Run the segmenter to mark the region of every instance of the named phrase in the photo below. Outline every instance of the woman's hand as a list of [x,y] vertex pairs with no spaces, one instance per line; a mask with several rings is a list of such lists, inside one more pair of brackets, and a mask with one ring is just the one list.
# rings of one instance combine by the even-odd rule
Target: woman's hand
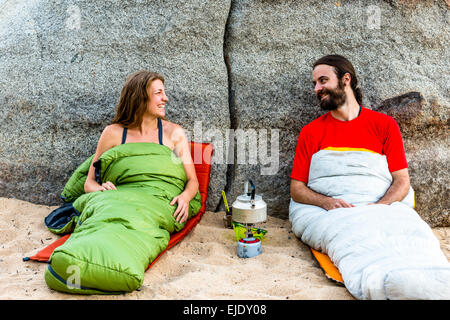
[[115,185],[112,182],[108,181],[103,183],[101,184],[103,185],[99,186],[99,191],[112,190],[116,190],[116,189]]
[[173,215],[174,216],[176,221],[181,224],[187,220],[189,211],[189,199],[185,194],[184,192],[179,195],[173,198],[173,200],[169,204],[173,206],[176,202],[179,205]]
[[94,192],[98,191],[115,190],[116,190],[116,187],[112,182],[108,181],[101,184],[102,185],[99,184],[95,181],[88,178],[84,186],[84,189],[86,193]]

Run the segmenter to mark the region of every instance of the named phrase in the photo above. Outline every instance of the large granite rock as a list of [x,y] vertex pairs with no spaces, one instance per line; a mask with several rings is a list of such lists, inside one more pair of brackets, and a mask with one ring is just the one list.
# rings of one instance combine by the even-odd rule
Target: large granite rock
[[450,194],[449,177],[449,151],[450,145],[449,134],[449,112],[448,105],[443,105],[433,98],[427,100],[418,92],[410,92],[383,101],[373,109],[393,117],[399,125],[403,136],[411,179],[411,183],[415,191],[416,210],[431,226],[450,226],[450,217],[449,213],[450,203],[450,198],[446,195]]
[[229,57],[231,68],[231,89],[233,93],[232,113],[236,119],[234,126],[247,132],[251,129],[279,129],[279,168],[275,175],[262,175],[260,170],[263,165],[236,164],[232,169],[233,182],[227,184],[232,198],[242,193],[244,180],[252,177],[257,189],[269,205],[269,214],[286,217],[289,201],[289,177],[293,161],[298,134],[303,126],[322,114],[314,97],[311,74],[314,61],[325,54],[343,54],[354,64],[364,95],[364,106],[375,109],[385,100],[414,91],[421,92],[425,100],[420,117],[402,120],[403,109],[414,114],[418,107],[414,104],[402,105],[404,99],[393,99],[392,104],[397,111],[392,115],[399,121],[404,133],[407,157],[410,163],[412,184],[416,191],[417,212],[431,225],[450,225],[448,211],[449,205],[448,194],[448,113],[449,109],[448,72],[450,58],[448,21],[449,13],[447,5],[442,1],[429,1],[425,3],[398,1],[360,1],[356,2],[328,1],[255,1],[233,1],[230,20],[227,27],[225,52]]
[[212,141],[216,147],[208,203],[208,210],[223,209],[219,192],[225,187],[230,204],[242,192],[245,179],[252,179],[258,192],[268,204],[270,215],[287,217],[289,198],[289,179],[298,135],[302,127],[322,114],[317,105],[311,80],[311,66],[316,59],[326,54],[335,53],[345,55],[354,64],[364,95],[364,106],[392,115],[402,128],[418,212],[431,226],[450,226],[448,191],[448,120],[450,99],[448,90],[449,32],[449,9],[444,1],[313,1],[216,0],[212,1],[76,1],[0,0],[0,191],[0,196],[14,197],[38,203],[57,204],[60,191],[70,174],[81,161],[94,152],[97,140],[103,128],[112,119],[121,88],[127,75],[139,69],[148,69],[164,73],[169,100],[167,118],[184,126],[193,140]]
[[[129,74],[141,69],[145,69],[162,73],[166,79],[166,90],[169,98],[167,118],[183,126],[191,135],[195,121],[202,122],[204,127],[214,127],[224,134],[229,126],[227,71],[223,62],[223,34],[229,10],[229,0],[209,1],[207,6],[201,1],[60,1],[16,0],[0,3],[0,148],[0,196],[14,197],[38,203],[58,204],[63,185],[73,171],[81,162],[95,151],[97,141],[104,127],[112,120],[123,83]],[[215,208],[225,181],[226,165],[213,167],[208,207]]]

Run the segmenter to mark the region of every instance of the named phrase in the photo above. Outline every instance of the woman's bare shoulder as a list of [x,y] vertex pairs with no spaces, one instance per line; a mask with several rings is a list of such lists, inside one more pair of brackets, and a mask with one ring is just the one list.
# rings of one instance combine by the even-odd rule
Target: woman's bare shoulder
[[102,135],[110,136],[112,137],[121,136],[123,132],[123,126],[117,123],[112,123],[114,124],[107,125],[103,130]]
[[120,134],[121,135],[124,127],[120,124],[114,123],[116,124],[112,124],[108,125],[105,127],[103,132],[107,133],[108,134],[116,135]]
[[166,120],[162,120],[163,129],[165,133],[172,137],[176,137],[184,134],[184,130],[180,125]]
[[167,129],[172,131],[178,128],[179,128],[183,129],[182,128],[181,126],[173,122],[167,120],[161,119],[163,127],[163,128],[167,128]]
[[120,144],[121,142],[123,131],[123,126],[119,124],[112,124],[105,127],[101,135],[99,143],[101,143],[103,148],[101,149],[107,149],[111,148]]
[[164,136],[169,138],[175,149],[178,149],[178,144],[183,141],[186,141],[186,135],[184,130],[180,125],[166,120],[162,120],[163,127],[164,132]]

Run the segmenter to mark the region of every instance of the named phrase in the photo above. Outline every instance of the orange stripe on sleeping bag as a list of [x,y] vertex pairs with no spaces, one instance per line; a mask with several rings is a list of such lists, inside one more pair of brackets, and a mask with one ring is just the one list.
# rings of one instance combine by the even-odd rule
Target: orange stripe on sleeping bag
[[26,260],[24,261],[31,260],[42,262],[48,262],[50,259],[50,257],[54,250],[61,245],[69,238],[70,234],[68,234],[58,239],[43,249],[41,250],[36,254],[28,258],[23,259]]

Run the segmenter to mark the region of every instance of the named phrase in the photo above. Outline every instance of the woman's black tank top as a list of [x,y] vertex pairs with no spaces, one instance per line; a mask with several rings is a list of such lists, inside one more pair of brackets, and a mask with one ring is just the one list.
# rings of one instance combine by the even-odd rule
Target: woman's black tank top
[[[158,118],[158,132],[159,144],[162,145],[163,145],[163,137],[162,122],[160,118]],[[126,140],[127,134],[127,128],[125,127],[123,131],[122,142],[122,144],[124,144]]]

